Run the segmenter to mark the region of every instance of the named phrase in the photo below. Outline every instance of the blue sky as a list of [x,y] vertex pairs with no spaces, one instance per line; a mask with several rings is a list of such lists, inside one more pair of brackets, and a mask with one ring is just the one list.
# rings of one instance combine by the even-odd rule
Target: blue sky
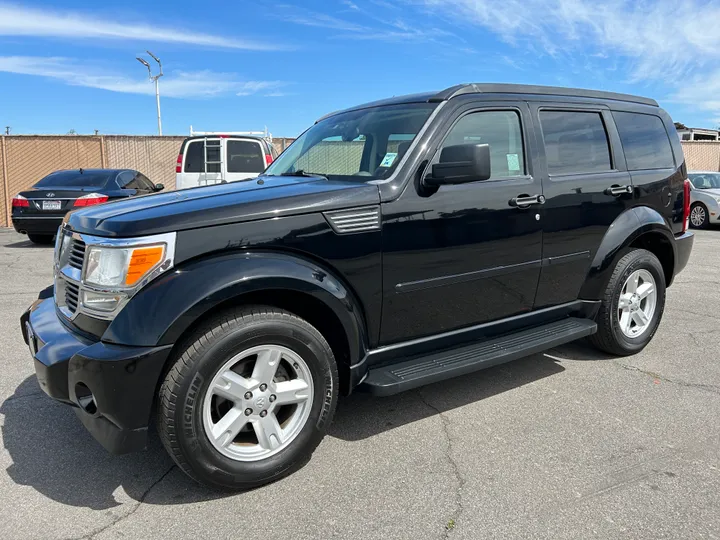
[[510,82],[582,87],[640,94],[656,98],[676,120],[695,127],[717,127],[720,119],[720,2],[677,0],[377,0],[233,0],[224,2],[148,1],[101,2],[82,0],[52,0],[21,4],[0,2],[0,127],[12,126],[12,133],[93,133],[152,134],[156,132],[154,90],[144,67],[134,59],[148,49],[161,58],[166,76],[160,79],[164,134],[186,134],[191,124],[196,130],[219,131],[257,130],[267,126],[274,136],[294,136],[326,112],[383,97],[443,88],[461,82]]

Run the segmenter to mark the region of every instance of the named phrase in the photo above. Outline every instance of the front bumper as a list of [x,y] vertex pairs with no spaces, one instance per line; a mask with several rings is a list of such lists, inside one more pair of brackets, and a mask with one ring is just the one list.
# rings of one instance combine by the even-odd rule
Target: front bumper
[[46,289],[21,317],[22,334],[33,356],[38,381],[41,387],[51,398],[74,406],[79,418],[91,434],[111,453],[125,453],[143,449],[146,445],[148,424],[158,381],[172,346],[150,347],[131,347],[90,340],[69,329],[59,318],[50,289]]
[[55,235],[61,225],[63,220],[63,216],[56,217],[58,216],[47,217],[43,216],[35,217],[26,217],[12,216],[13,227],[17,232],[35,234],[42,234]]

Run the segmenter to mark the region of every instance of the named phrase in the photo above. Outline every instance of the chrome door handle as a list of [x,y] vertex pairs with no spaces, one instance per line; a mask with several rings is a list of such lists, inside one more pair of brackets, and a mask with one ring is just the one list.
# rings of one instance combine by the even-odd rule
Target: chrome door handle
[[629,194],[633,192],[633,188],[631,185],[627,185],[623,186],[613,185],[605,190],[604,193],[608,195],[616,196],[624,194]]
[[524,194],[514,198],[509,201],[510,206],[521,208],[526,208],[532,205],[539,204],[544,204],[546,200],[545,195],[537,195],[529,196]]

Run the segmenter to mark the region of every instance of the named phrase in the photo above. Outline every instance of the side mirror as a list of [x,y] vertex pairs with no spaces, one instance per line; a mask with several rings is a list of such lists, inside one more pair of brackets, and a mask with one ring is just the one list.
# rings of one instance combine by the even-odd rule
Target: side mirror
[[425,179],[427,184],[434,185],[456,184],[486,180],[491,177],[491,167],[490,148],[488,144],[465,144],[446,147],[442,150],[439,163],[433,164],[431,175]]
[[160,183],[156,184],[155,184],[154,188],[156,192],[161,191],[165,188],[164,184]]

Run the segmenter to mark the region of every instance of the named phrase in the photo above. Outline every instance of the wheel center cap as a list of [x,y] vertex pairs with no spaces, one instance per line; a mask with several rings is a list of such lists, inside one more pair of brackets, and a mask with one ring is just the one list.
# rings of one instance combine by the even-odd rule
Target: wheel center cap
[[268,401],[266,397],[264,396],[259,396],[255,401],[255,406],[259,409],[264,409]]

